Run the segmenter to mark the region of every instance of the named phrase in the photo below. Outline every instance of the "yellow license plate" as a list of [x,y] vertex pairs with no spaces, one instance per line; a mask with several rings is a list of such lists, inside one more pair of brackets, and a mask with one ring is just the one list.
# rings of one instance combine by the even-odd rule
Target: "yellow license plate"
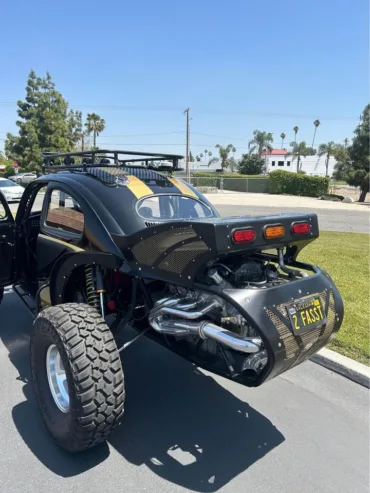
[[299,335],[307,331],[325,324],[326,322],[326,318],[320,297],[314,297],[309,299],[296,301],[286,305],[291,323],[292,330],[295,335]]

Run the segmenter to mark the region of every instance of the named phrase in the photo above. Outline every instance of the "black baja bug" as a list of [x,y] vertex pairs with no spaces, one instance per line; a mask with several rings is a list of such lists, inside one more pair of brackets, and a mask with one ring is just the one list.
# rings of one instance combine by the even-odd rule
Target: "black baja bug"
[[[44,175],[27,185],[14,222],[7,204],[0,195],[4,213],[0,221],[0,287],[11,284],[36,317],[31,338],[31,369],[36,397],[47,428],[60,446],[73,452],[91,447],[106,439],[122,418],[124,409],[124,380],[120,353],[139,336],[145,334],[200,367],[246,386],[255,387],[301,363],[325,345],[339,329],[343,318],[343,302],[331,278],[318,267],[297,261],[300,250],[319,236],[317,215],[304,213],[254,217],[246,216],[223,218],[198,190],[172,174],[178,167],[179,156],[116,151],[94,151],[63,154],[44,154]],[[129,325],[139,334],[124,345],[118,341]]]

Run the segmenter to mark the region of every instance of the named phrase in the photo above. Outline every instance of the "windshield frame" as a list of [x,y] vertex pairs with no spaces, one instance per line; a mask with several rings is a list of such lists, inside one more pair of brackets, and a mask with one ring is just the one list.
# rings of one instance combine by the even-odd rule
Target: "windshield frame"
[[[136,203],[135,208],[137,215],[145,221],[165,222],[172,221],[194,221],[211,219],[217,217],[217,215],[213,209],[207,204],[201,200],[197,197],[189,196],[184,194],[178,193],[159,193],[150,195],[140,198]],[[209,211],[210,215],[204,217],[186,218],[159,218],[154,216],[151,218],[142,216],[139,212],[139,209],[142,205],[144,201],[153,198],[158,198],[166,196],[171,197],[178,197],[191,200],[199,204]]]

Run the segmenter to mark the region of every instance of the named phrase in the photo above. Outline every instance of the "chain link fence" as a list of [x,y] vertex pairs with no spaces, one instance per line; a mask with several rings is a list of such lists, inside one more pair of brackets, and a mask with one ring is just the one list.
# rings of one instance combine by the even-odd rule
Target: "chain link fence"
[[233,191],[238,192],[261,193],[268,193],[269,189],[269,178],[247,178],[237,177],[233,178],[225,177],[218,177],[212,176],[210,177],[191,177],[188,181],[185,176],[184,179],[201,191],[208,191],[202,189],[216,189],[220,191]]

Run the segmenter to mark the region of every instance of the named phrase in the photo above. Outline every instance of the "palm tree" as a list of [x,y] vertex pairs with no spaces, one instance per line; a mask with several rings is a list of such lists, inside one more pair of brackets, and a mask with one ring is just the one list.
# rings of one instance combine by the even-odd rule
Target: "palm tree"
[[314,133],[313,137],[312,146],[311,145],[312,149],[314,147],[314,143],[317,129],[320,124],[320,119],[319,121],[318,119],[313,122],[315,128],[314,129]]
[[299,127],[298,126],[294,126],[293,129],[293,130],[295,134],[295,141],[293,142],[296,142],[297,134],[299,130]]
[[205,159],[205,163],[207,159],[208,150],[206,149],[205,149],[204,153]]
[[89,136],[92,132],[93,134],[93,144],[95,148],[96,146],[96,138],[105,128],[105,120],[95,113],[88,113],[86,118],[86,122],[85,124],[87,128],[87,132]]
[[228,161],[230,152],[231,152],[234,147],[232,144],[227,145],[229,146],[224,147],[218,144],[215,147],[219,149],[219,154],[221,161],[221,165],[222,169],[226,168],[228,165]]
[[290,143],[290,145],[292,149],[289,155],[293,157],[293,162],[296,158],[297,160],[297,171],[298,173],[301,169],[301,156],[306,157],[310,152],[310,148],[307,147],[306,142],[302,141],[303,142],[298,143],[295,141]]
[[220,158],[214,157],[210,159],[208,163],[208,167],[212,165],[210,164],[216,163],[220,160],[218,159]]
[[331,140],[329,143],[319,145],[318,154],[320,157],[324,155],[326,155],[325,165],[326,169],[326,176],[328,176],[329,161],[331,155],[335,156],[340,146]]
[[256,130],[254,130],[253,134],[254,138],[250,141],[248,146],[251,152],[257,151],[258,155],[261,157],[263,150],[272,151],[273,147],[272,148],[273,138],[272,133]]
[[236,151],[236,149],[234,146],[232,149],[233,157],[234,159],[234,155]]
[[210,157],[212,156],[212,152],[210,150],[208,153],[209,158]]
[[284,141],[286,137],[286,134],[285,133],[281,133],[280,136],[282,140],[281,147],[282,149],[283,147]]
[[345,138],[344,141],[344,148],[347,148],[349,143],[349,138]]

